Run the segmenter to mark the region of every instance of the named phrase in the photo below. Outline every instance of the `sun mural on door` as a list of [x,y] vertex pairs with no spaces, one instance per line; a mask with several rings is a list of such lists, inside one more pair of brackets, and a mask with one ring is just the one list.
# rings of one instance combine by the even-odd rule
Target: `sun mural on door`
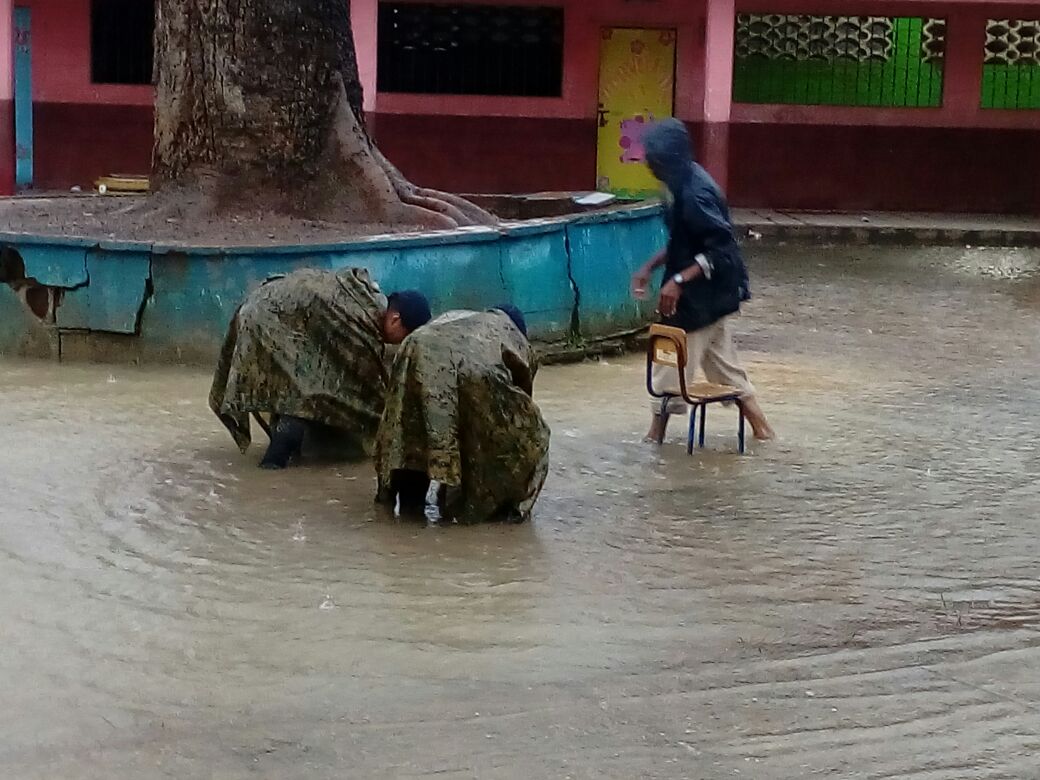
[[673,111],[676,53],[676,33],[672,30],[626,29],[615,28],[603,30],[601,50],[597,188],[627,198],[643,198],[658,194],[659,186],[644,164],[643,134],[654,121],[671,116]]

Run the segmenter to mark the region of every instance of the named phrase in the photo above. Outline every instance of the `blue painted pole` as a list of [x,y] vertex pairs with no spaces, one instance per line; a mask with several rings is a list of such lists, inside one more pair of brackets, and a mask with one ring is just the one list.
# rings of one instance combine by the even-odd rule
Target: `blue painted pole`
[[16,155],[15,168],[16,188],[30,188],[33,183],[33,103],[32,99],[31,10],[25,7],[15,7],[14,12],[14,87],[15,143]]

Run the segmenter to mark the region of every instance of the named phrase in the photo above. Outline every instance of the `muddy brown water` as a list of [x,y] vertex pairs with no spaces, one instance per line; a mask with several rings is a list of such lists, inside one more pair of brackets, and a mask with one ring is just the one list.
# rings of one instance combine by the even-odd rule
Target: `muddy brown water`
[[709,452],[688,459],[678,438],[659,452],[639,443],[647,421],[639,358],[544,370],[536,391],[554,430],[552,473],[532,523],[521,527],[420,527],[387,519],[375,510],[371,467],[314,464],[275,475],[255,469],[258,450],[243,459],[206,408],[207,372],[0,362],[0,775],[6,778],[637,778],[1040,778],[1040,525],[1040,253],[1015,250],[897,250],[791,247],[756,250],[752,269],[758,296],[741,320],[742,346],[781,441],[736,457],[732,412],[709,417]]

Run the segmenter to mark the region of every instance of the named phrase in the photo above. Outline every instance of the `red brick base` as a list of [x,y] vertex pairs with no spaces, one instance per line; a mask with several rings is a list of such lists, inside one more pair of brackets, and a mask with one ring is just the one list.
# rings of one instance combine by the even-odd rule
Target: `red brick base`
[[114,173],[147,175],[150,170],[153,129],[153,109],[149,106],[59,103],[37,103],[34,107],[34,187],[40,189],[62,189],[77,185],[89,188],[97,177]]
[[14,190],[15,158],[13,101],[8,100],[0,100],[0,195],[11,195]]

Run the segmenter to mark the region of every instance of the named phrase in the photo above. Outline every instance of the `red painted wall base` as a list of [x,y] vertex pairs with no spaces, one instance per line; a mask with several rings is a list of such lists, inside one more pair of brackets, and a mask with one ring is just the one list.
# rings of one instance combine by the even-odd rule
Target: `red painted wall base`
[[[768,124],[730,125],[728,195],[735,206],[831,211],[876,210],[1040,214],[1040,189],[1035,184],[1040,165],[1040,130]],[[413,182],[456,192],[517,193],[553,190],[582,190],[594,187],[596,166],[596,128],[594,120],[537,118],[465,117],[377,114],[368,118],[380,148]],[[146,174],[150,167],[153,116],[151,107],[44,103],[34,107],[36,187],[59,190],[75,185],[90,186],[96,177],[111,173]],[[0,193],[11,192],[14,156],[12,104],[0,101]],[[708,133],[701,124],[689,125],[700,159],[711,162]]]
[[734,205],[796,210],[855,211],[859,210],[1000,213],[1025,214],[1040,213],[1040,188],[1036,185],[1040,164],[1040,130],[768,124],[734,124],[730,134],[730,198]]
[[7,100],[0,100],[0,195],[10,195],[14,193],[15,167],[14,118],[13,101]]
[[711,175],[724,192],[728,191],[729,183],[730,129],[729,123],[706,123],[699,125],[687,123],[697,154],[697,160]]
[[457,192],[509,194],[540,191],[592,189],[595,185],[597,129],[594,119],[470,117],[377,114],[369,118],[378,144],[387,157],[411,180],[423,186]]
[[[411,179],[424,186],[459,192],[519,193],[532,191],[589,189],[594,186],[596,163],[596,130],[594,120],[531,119],[397,115],[369,115],[370,128],[385,155]],[[40,103],[34,109],[36,187],[42,189],[64,189],[76,184],[87,187],[99,176],[112,173],[146,174],[150,168],[154,111],[150,107],[109,105]]]
[[89,188],[97,177],[114,173],[147,175],[150,169],[153,129],[153,108],[146,106],[62,103],[37,103],[34,107],[34,187],[38,189],[63,189],[76,185]]

